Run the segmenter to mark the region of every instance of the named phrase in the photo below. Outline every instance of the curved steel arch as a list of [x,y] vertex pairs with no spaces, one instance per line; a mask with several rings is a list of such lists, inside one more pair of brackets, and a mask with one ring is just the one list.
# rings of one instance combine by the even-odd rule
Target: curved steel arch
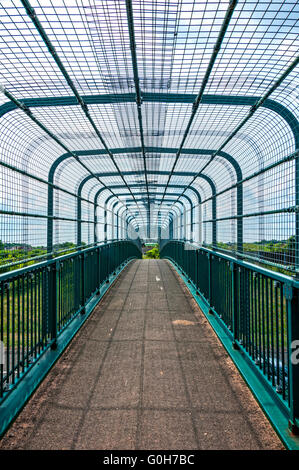
[[[194,209],[195,207],[190,198],[186,197],[189,201],[191,208],[190,215],[190,219],[191,234],[193,234],[194,224]],[[205,175],[201,175],[201,178],[207,181],[211,188],[212,195],[216,195],[216,188],[213,182],[209,177]],[[198,202],[198,206],[201,202],[201,197],[197,189],[193,187],[188,188],[194,192]],[[213,218],[217,219],[216,218],[216,199],[214,196],[213,201]],[[171,188],[183,188],[185,185],[174,184],[168,186]],[[163,184],[159,184],[155,183],[150,185],[154,188],[163,188],[164,186]],[[96,194],[94,201],[97,203],[97,200],[102,191],[100,189]],[[216,236],[216,219],[213,223],[213,233],[215,232],[215,238]],[[132,184],[131,187],[143,187],[143,184]],[[112,194],[105,202],[105,205],[112,198]],[[114,185],[113,188],[122,187],[122,185]],[[78,199],[78,204],[80,204],[81,199]],[[169,193],[169,197],[170,196],[175,193]],[[160,193],[153,193],[156,194],[162,194]],[[157,174],[161,174],[158,171]],[[185,197],[187,195],[182,195]],[[215,230],[214,229],[215,225]]]
[[[178,201],[178,202],[182,207],[181,211],[178,210],[180,209],[176,206],[172,207],[170,210],[167,210],[168,214],[169,214],[176,211],[177,210],[180,212],[176,214],[176,217],[178,217],[183,214],[183,209],[185,206],[183,202],[182,201]],[[117,209],[116,214],[117,219],[118,217],[118,213],[122,210],[126,210],[126,207],[122,206],[121,206]],[[119,224],[117,224],[117,239],[119,234],[119,228],[120,230]],[[171,199],[167,199],[164,201],[172,203],[174,201]],[[114,206],[121,203],[119,202],[121,201],[116,201],[113,205]],[[129,206],[133,206],[134,204],[132,203],[134,202],[126,204]],[[127,226],[126,229],[127,231]],[[159,226],[158,229],[159,231]]]
[[[299,122],[292,112],[282,104],[272,99],[267,98],[261,103],[261,108],[267,108],[278,114],[289,125],[294,137],[295,148],[299,149]],[[259,102],[260,97],[253,96],[211,95],[206,94],[202,98],[201,103],[204,104],[240,106],[254,106]],[[25,99],[19,101],[28,107],[51,106],[62,106],[79,105],[76,99],[73,95],[68,97],[55,97],[47,98]],[[161,102],[188,103],[193,103],[196,95],[192,94],[144,93],[142,100],[152,102],[157,101]],[[83,96],[84,101],[89,104],[110,103],[123,101],[134,101],[136,95],[130,94],[102,95]],[[296,205],[299,205],[299,163],[296,159],[295,168],[295,193]],[[13,110],[17,109],[17,105],[13,102],[4,103],[0,108],[0,117]],[[299,231],[299,214],[296,212],[296,239],[298,239]],[[298,266],[298,247],[296,247],[296,263]],[[48,214],[50,222],[53,214]],[[237,236],[239,236],[240,230],[238,227],[237,232]],[[186,154],[191,151],[185,149]],[[242,219],[238,219],[239,224]]]
[[[184,215],[184,210],[185,204],[181,201],[177,201],[182,207],[180,211],[178,206],[173,206],[173,199],[164,198],[164,202],[168,202],[171,204],[165,204],[165,206],[169,206],[171,208],[169,209],[164,209],[166,212],[166,217],[170,217],[171,214],[172,216],[172,222],[180,217],[181,217],[182,220]],[[181,239],[185,239],[183,236],[183,230],[184,226],[181,220],[181,225],[177,227],[180,228],[181,234]],[[158,226],[158,239],[162,238],[161,237],[161,234],[162,224],[161,224],[159,225]],[[172,223],[172,228],[169,229],[169,234],[170,238],[173,238],[173,225]],[[133,202],[128,204],[128,206],[133,206],[134,204]],[[158,217],[160,212],[162,212],[162,209],[159,209],[158,213]],[[177,210],[180,212],[176,213],[176,211]]]
[[[191,211],[191,231],[193,231],[193,211],[194,207],[190,198],[185,195],[184,195],[189,202],[190,203]],[[94,206],[96,212],[97,200],[100,195],[105,189],[106,188],[101,188],[96,194],[94,200]],[[201,202],[201,198],[199,192],[194,188],[192,188],[197,198],[199,203]],[[176,188],[181,188],[185,186],[180,185],[172,185],[169,187]],[[80,210],[81,201],[79,198],[78,201],[79,214],[81,214],[81,208]],[[162,184],[154,184],[153,187],[164,187],[164,185]],[[114,189],[119,188],[119,189],[123,187],[122,185],[114,185],[113,187]],[[109,200],[114,196],[110,195],[106,200],[104,204],[107,204]],[[132,187],[143,187],[143,185],[137,184],[133,184]],[[126,195],[129,193],[121,193],[118,195]],[[168,194],[172,196],[173,193]],[[159,193],[154,193],[157,194],[161,194]],[[150,221],[148,221],[149,225]]]
[[[259,96],[244,96],[204,94],[200,103],[204,104],[242,106],[253,106],[262,98]],[[291,111],[283,105],[275,100],[267,98],[262,104],[261,107],[267,108],[275,112],[283,118],[289,125],[293,132],[297,149],[299,142],[299,123],[297,119]],[[188,103],[192,104],[198,95],[194,94],[170,93],[154,93],[144,92],[141,99],[145,102]],[[64,97],[27,98],[19,101],[28,107],[65,106],[77,106],[78,102],[75,96],[68,96]],[[86,104],[104,104],[124,102],[135,102],[135,93],[120,93],[117,94],[81,95]],[[17,105],[11,101],[0,106],[0,118],[8,112],[17,109]]]
[[[52,165],[49,171],[49,175],[48,179],[51,184],[48,189],[48,213],[53,211],[53,187],[55,172],[59,165],[66,159],[73,156],[69,153],[65,153],[58,158]],[[226,152],[221,151],[218,156],[227,160],[232,166],[235,172],[237,183],[241,182],[243,177],[241,167],[234,157]],[[213,200],[212,206],[213,216],[212,241],[214,246],[216,246],[217,240],[217,226],[216,215],[217,213],[215,191],[212,190]],[[238,252],[242,252],[243,246],[243,218],[237,217],[237,242]],[[93,175],[89,175],[80,182],[78,189],[78,196],[80,199],[83,186],[88,180],[100,175],[103,177],[108,176],[117,176],[118,172],[108,172],[106,173],[98,173]],[[243,214],[243,189],[242,184],[237,184],[237,215]],[[199,155],[211,155],[216,151],[209,149],[182,149],[182,154]],[[176,154],[177,148],[159,147],[145,147],[146,152],[155,153],[169,153]],[[79,156],[103,155],[107,152],[102,149],[95,149],[93,150],[84,150],[74,152]],[[112,152],[117,154],[126,153],[135,153],[141,151],[141,147],[129,147],[127,148],[119,148],[111,149]],[[174,175],[181,176],[194,176],[196,173],[188,172],[175,172]],[[123,176],[143,174],[143,171],[138,172],[131,171],[127,172],[123,172]],[[148,171],[148,174],[163,174],[168,175],[168,172]],[[51,220],[49,218],[49,231],[53,230]],[[210,177],[206,178],[212,188],[213,183]],[[199,175],[204,178],[208,175]]]
[[[184,196],[188,201],[190,205],[191,209],[193,206],[191,199],[188,196],[184,195]],[[104,204],[106,205],[109,201],[111,199],[116,196],[110,195],[106,200]],[[127,193],[118,193],[117,196],[122,196],[122,195],[126,196],[129,194]],[[136,196],[140,195],[144,195],[144,193],[142,192],[135,192]],[[178,193],[170,193],[169,196],[178,196]],[[165,199],[165,201],[174,202],[173,199],[169,199],[169,197]],[[182,201],[176,201],[179,203],[184,207],[186,207],[185,206]],[[163,193],[159,192],[158,193],[154,193],[157,194],[162,195]],[[183,209],[181,212],[181,215],[185,214],[184,213]],[[127,204],[129,206],[134,204]],[[142,200],[144,199],[139,199]]]
[[[176,206],[175,205],[172,209],[168,210],[168,213],[171,214],[173,212],[177,212],[175,211],[180,209]],[[124,208],[125,207],[121,206],[117,209],[116,213],[116,217],[118,218],[118,214],[121,209],[124,210]],[[117,231],[117,237],[116,237],[118,240],[119,232],[119,228],[120,230],[119,224],[116,225]],[[121,203],[118,201],[117,200],[114,204],[114,206]],[[177,217],[182,213],[182,209],[179,214],[176,214],[176,218]],[[181,205],[183,205],[183,204],[180,200]],[[162,227],[159,227],[158,225],[158,229]],[[166,205],[168,205],[167,203]]]
[[[216,245],[217,236],[216,235],[217,225],[216,216],[217,218],[216,195],[216,187],[213,181],[209,176],[203,174],[198,176],[206,181],[207,181],[211,188],[211,193],[213,197],[212,202],[213,228],[213,245],[217,246]],[[93,178],[89,175],[82,180],[78,188],[77,209],[77,215],[78,221],[80,221],[81,217],[81,196],[83,188],[87,181]],[[198,190],[194,187],[190,187],[189,189],[194,192],[196,196],[199,204],[201,202],[201,198]],[[96,194],[94,200],[94,210],[96,210],[97,199],[99,196],[106,188],[101,188]],[[78,228],[77,232],[78,240],[77,242],[80,246],[81,234],[81,229],[79,226],[81,222],[78,222]],[[149,172],[149,174],[155,174],[159,175],[168,174],[167,172],[159,171]],[[193,233],[194,222],[193,217],[193,210],[191,210],[191,229]],[[238,231],[240,235],[239,240],[239,244],[242,248],[242,230]],[[242,211],[242,199],[238,205],[237,203],[237,210]],[[187,172],[176,172],[175,175],[186,176]],[[114,185],[110,187],[114,189],[123,187],[123,185]],[[164,184],[152,184],[153,187],[164,187]],[[142,187],[142,184],[132,184],[131,187]],[[185,187],[181,185],[170,185],[168,186],[173,188],[177,187]],[[242,195],[242,191],[239,190],[239,197],[243,196]],[[237,173],[239,178],[243,173],[239,172],[241,173]],[[240,187],[242,185],[237,185],[237,192]],[[104,173],[94,174],[104,176]],[[115,172],[110,176],[116,176]],[[238,219],[242,224],[242,219]],[[239,211],[237,214],[239,215]]]
[[[272,99],[266,98],[260,106],[273,111],[283,118],[290,128],[294,136],[295,148],[299,148],[299,123],[297,119],[291,111],[280,103]],[[250,96],[214,95],[203,94],[201,102],[203,104],[242,106],[253,106],[257,104],[262,97]],[[56,97],[48,98],[28,99],[20,100],[23,104],[30,107],[45,106],[64,106],[75,105],[79,104],[73,95],[68,97]],[[172,102],[189,103],[193,103],[197,95],[191,94],[143,93],[143,101]],[[136,99],[134,94],[115,94],[111,95],[103,95],[81,96],[86,104],[94,104],[133,101]],[[17,104],[10,102],[0,106],[0,117],[13,109],[17,109]],[[296,183],[296,205],[299,205],[299,192],[298,188],[299,174],[299,165],[297,162],[295,175]],[[65,154],[56,160],[57,165],[64,159],[69,157],[69,154]],[[93,154],[107,153],[101,149],[101,151],[96,151]],[[84,153],[80,152],[74,152],[81,157]],[[115,149],[111,149],[111,153],[119,153]],[[182,154],[187,153],[187,149],[182,149]],[[149,152],[151,148],[145,147],[145,151]],[[220,156],[226,152],[218,152]],[[299,217],[298,219],[298,231],[299,229]]]

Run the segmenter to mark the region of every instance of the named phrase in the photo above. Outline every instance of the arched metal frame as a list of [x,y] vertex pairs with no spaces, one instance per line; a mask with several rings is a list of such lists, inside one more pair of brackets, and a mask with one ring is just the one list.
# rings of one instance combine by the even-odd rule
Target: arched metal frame
[[[237,161],[230,155],[226,152],[220,151],[219,155],[231,164],[236,174],[237,192],[237,249],[240,254],[242,252],[243,238],[243,194],[242,181],[242,171]],[[206,180],[211,187],[212,195],[212,246],[216,247],[217,243],[217,206],[216,199],[217,193],[216,188],[211,178],[204,174],[201,174],[200,177]],[[61,163],[66,159],[73,156],[69,154],[62,154],[52,165],[49,174],[49,180],[52,184],[49,187],[49,208],[53,203],[53,185],[55,172]],[[81,208],[82,192],[84,184],[92,178],[99,176],[115,176],[118,174],[114,172],[112,173],[101,173],[89,175],[81,181],[78,190],[78,201],[77,218],[81,221]],[[181,153],[199,155],[211,155],[216,151],[209,149],[210,150],[200,149],[186,149]],[[155,147],[146,148],[146,152],[176,153],[176,149]],[[116,154],[123,153],[134,153],[140,150],[139,148],[130,148],[126,149],[113,149],[112,152]],[[83,156],[104,153],[100,149],[92,151],[84,151]],[[81,225],[79,222],[77,234],[77,243],[79,247],[81,243]],[[158,175],[169,174],[166,172],[152,171],[148,171],[148,174],[153,174]],[[192,175],[192,173],[184,172],[177,172],[173,175],[181,176]],[[124,176],[138,173],[128,172],[123,172]],[[50,218],[50,222],[49,233],[52,229],[52,223]],[[48,251],[51,251],[51,245],[48,245]],[[80,155],[82,151],[77,151],[76,154]],[[194,187],[189,190],[195,190]]]
[[[169,225],[170,223],[168,233],[170,239],[173,239],[173,225],[174,221],[181,217],[181,222],[179,226],[178,224],[178,229],[180,229],[180,240],[186,240],[184,232],[185,228],[185,224],[183,223],[183,219],[186,213],[185,208],[185,204],[181,201],[177,201],[176,203],[181,205],[181,211],[177,206],[173,206],[173,199],[165,198],[163,203],[167,202],[171,204],[164,204],[159,212],[163,212],[163,207],[165,207],[164,211],[168,219],[171,214],[171,219],[169,219]],[[161,238],[161,231],[163,227],[162,222],[158,227],[158,240],[162,239]],[[128,202],[128,206],[134,206],[133,202],[129,203]],[[165,224],[167,228],[168,221],[164,220]],[[166,209],[166,206],[169,206],[169,209]],[[175,193],[174,196],[178,196]],[[176,212],[177,209],[180,212]],[[169,194],[172,195],[173,193]],[[162,194],[164,193],[159,193]]]
[[[237,203],[238,213],[236,217],[237,221],[237,252],[242,253],[243,211],[243,206],[242,185],[244,181],[240,167],[233,157],[222,151],[218,151],[216,156],[221,156],[227,159],[233,166],[236,172],[237,178],[236,184],[219,192],[223,193],[233,187],[237,187]],[[267,98],[261,104],[261,106],[273,111],[283,118],[286,123],[290,127],[294,137],[295,148],[299,148],[299,126],[298,121],[292,113],[285,107],[274,100]],[[207,95],[203,95],[202,100],[202,104],[214,104],[240,106],[253,106],[261,100],[255,97]],[[50,235],[52,231],[54,217],[51,211],[51,193],[56,186],[53,182],[55,169],[63,159],[73,156],[70,152],[59,157],[53,165],[50,171],[48,184],[49,192],[49,202],[47,219],[50,230],[48,230],[48,252],[51,252],[52,241]],[[52,98],[26,99],[21,102],[26,106],[34,107],[43,106],[75,105],[77,101],[72,97],[64,98]],[[143,101],[147,101],[183,102],[187,103],[193,102],[195,95],[165,94],[145,93],[143,97]],[[277,166],[283,162],[295,159],[295,193],[296,207],[299,205],[299,186],[298,151],[293,154],[288,156],[284,159],[275,163],[271,167]],[[88,103],[112,103],[116,98],[112,96],[101,96],[84,97],[84,101]],[[214,155],[215,151],[200,149],[182,149],[181,154],[207,154]],[[10,102],[0,106],[0,116],[18,107],[15,103]],[[145,147],[145,151],[159,151],[162,153],[175,153],[177,149]],[[79,157],[87,154],[92,155],[105,154],[106,150],[99,149],[92,151],[77,151]],[[213,230],[212,243],[215,247],[217,240],[217,236],[215,226],[218,220],[215,220],[214,213],[212,218]],[[295,227],[296,231],[296,240],[299,240],[299,217],[298,212],[294,209],[296,221]],[[134,152],[142,148],[127,148],[125,149],[113,149],[112,152],[116,154],[130,151]],[[295,252],[296,266],[299,266],[298,241],[295,245]],[[121,99],[125,100],[132,101],[134,95],[124,94]],[[13,169],[34,178],[34,176],[15,167]],[[256,176],[258,172],[246,178],[246,181]],[[259,173],[262,174],[269,168],[262,168]],[[5,167],[12,167],[6,164]],[[265,213],[261,211],[261,216]],[[289,212],[293,209],[289,208]]]
[[[184,195],[184,196],[190,205],[191,213],[191,215],[193,214],[193,210],[194,206],[191,200],[188,196]],[[169,196],[177,196],[181,193],[170,193],[167,198],[166,201],[170,201],[173,202],[173,200],[168,198],[170,197]],[[109,200],[116,196],[110,195],[105,201],[105,206],[108,204]],[[117,193],[118,196],[123,196],[127,197],[128,195],[129,194],[121,193]],[[144,193],[139,192],[135,192],[136,196],[143,195]],[[183,186],[177,185],[172,185],[169,187],[175,187],[180,188]],[[164,193],[159,192],[155,192],[154,195],[161,195]],[[191,216],[191,222],[191,227],[193,227],[193,216]],[[186,214],[186,210],[182,210],[182,215]],[[184,204],[180,201],[177,202],[181,204],[184,208]],[[96,200],[99,196],[98,192],[95,198]],[[131,204],[126,204],[127,207]],[[154,202],[154,199],[151,200]],[[191,232],[192,234],[192,229]]]
[[[269,250],[274,256],[274,267],[299,275],[299,127],[295,100],[296,78],[299,62],[298,50],[297,5],[293,0],[266,2],[260,8],[250,2],[199,2],[166,2],[164,10],[130,0],[85,6],[82,0],[71,6],[36,1],[5,2],[2,9],[6,17],[3,27],[6,46],[1,53],[2,73],[1,99],[8,100],[0,109],[0,117],[8,113],[0,123],[2,138],[0,142],[3,189],[0,212],[5,242],[20,238],[28,249],[38,245],[38,226],[43,231],[42,252],[46,233],[48,258],[67,239],[78,251],[86,240],[97,242],[97,208],[102,208],[105,238],[110,224],[113,239],[116,216],[117,239],[128,237],[128,229],[137,230],[144,224],[148,235],[151,221],[151,200],[156,204],[160,240],[162,227],[169,227],[169,238],[176,236],[181,240],[161,247],[161,254],[177,263],[220,321],[214,322],[215,328],[226,325],[219,333],[243,354],[236,359],[240,371],[254,368],[254,378],[249,382],[282,438],[294,440],[299,421],[299,373],[290,357],[293,342],[298,339],[298,280],[246,263],[235,257],[253,251],[258,253],[254,261],[263,261],[268,241],[273,242]],[[9,347],[9,326],[13,325],[12,340],[12,368],[7,367],[6,383],[18,384],[20,359],[18,353],[18,371],[15,375],[15,345],[21,346],[20,337],[15,341],[15,321],[10,321],[9,290],[12,278],[12,295],[19,291],[19,278],[31,288],[31,299],[37,296],[56,348],[57,322],[63,302],[61,283],[63,262],[59,259],[42,262],[45,274],[38,278],[35,267],[3,275],[2,293],[7,299],[7,342]],[[73,311],[84,313],[86,302],[110,273],[99,276],[100,257],[96,266],[91,259],[96,252],[107,260],[114,247],[134,245],[127,243],[92,248],[66,256],[73,261],[75,294]],[[205,227],[207,246],[233,252],[233,256],[204,248],[185,254],[183,242],[187,238],[186,217],[192,233],[196,205],[206,214],[198,223]],[[86,292],[87,273],[97,271],[97,283]],[[30,359],[27,346],[27,369],[41,357],[35,353]],[[175,181],[178,168],[195,171],[186,178],[186,171]],[[130,154],[126,162],[118,157],[123,151]],[[92,157],[87,165],[82,159],[83,153]],[[282,251],[283,261],[280,265],[276,248]],[[111,179],[101,172],[103,168],[110,171]],[[194,153],[188,162],[181,156]],[[63,280],[70,282],[69,268]],[[151,174],[161,175],[157,184]],[[256,382],[260,374],[265,376],[261,382]],[[42,294],[36,292],[44,282]],[[23,373],[25,363],[23,351],[22,358]],[[31,231],[35,237],[31,247]],[[12,302],[12,317],[16,313]]]
[[[193,229],[193,221],[194,217],[193,213],[194,207],[191,200],[188,196],[184,195],[184,197],[188,200],[190,204],[191,214],[191,232],[193,232],[192,227]],[[197,190],[193,188],[192,189],[197,199],[198,203],[199,204],[201,200],[200,196]],[[103,191],[103,188],[96,193],[95,198],[95,206],[96,208],[97,200],[100,196],[100,195]],[[175,188],[181,188],[184,186],[180,185],[171,185],[168,187]],[[109,201],[113,196],[114,195],[110,195],[105,201],[105,206],[107,205]],[[156,188],[163,187],[163,185],[161,184],[156,184],[156,183],[151,187]],[[123,187],[120,185],[115,185],[111,187],[114,189],[119,189]],[[156,192],[152,194],[152,201],[154,201],[154,197],[155,195],[159,195],[162,193]],[[136,188],[141,187],[143,186],[138,184],[133,184],[132,187]],[[118,193],[118,196],[129,196],[128,194],[124,193]],[[173,193],[170,193],[169,196],[173,195]],[[139,195],[143,193],[135,193]],[[175,194],[178,195],[180,194]]]
[[[181,205],[181,209],[179,213],[180,214],[184,213],[185,209],[185,205],[182,201],[178,201],[177,204]],[[129,200],[126,201],[126,205],[125,207],[129,206],[132,207],[137,207]],[[117,212],[121,210],[122,209],[126,209],[122,206],[120,206],[117,210]],[[159,211],[164,212],[168,210],[169,209],[163,208]],[[120,196],[124,196],[127,197],[127,194],[123,193],[120,193]],[[180,209],[176,206],[175,206],[171,209],[173,210]],[[168,202],[173,202],[173,199],[167,199]],[[116,200],[115,205],[120,204],[120,202]],[[138,193],[139,195],[143,195],[145,193]],[[151,201],[155,202],[154,199]],[[141,198],[138,200],[142,200]],[[145,208],[144,210],[146,210]],[[170,195],[171,197],[171,194]]]

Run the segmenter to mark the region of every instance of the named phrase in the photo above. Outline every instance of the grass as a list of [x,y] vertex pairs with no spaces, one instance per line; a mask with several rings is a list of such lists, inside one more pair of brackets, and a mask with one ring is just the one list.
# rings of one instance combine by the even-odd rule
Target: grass
[[159,246],[157,243],[152,249],[148,251],[144,254],[143,255],[143,259],[159,259],[160,257]]

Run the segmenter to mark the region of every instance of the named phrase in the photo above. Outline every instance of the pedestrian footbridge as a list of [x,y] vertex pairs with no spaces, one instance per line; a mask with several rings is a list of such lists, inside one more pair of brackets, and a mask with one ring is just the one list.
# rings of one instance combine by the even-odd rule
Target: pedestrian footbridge
[[0,8],[0,368],[0,449],[299,449],[299,120],[298,91],[299,9],[297,0],[274,1],[120,0],[50,2],[46,0],[4,0]]
[[62,355],[2,441],[2,448],[41,449],[273,449],[282,449],[282,445],[229,358],[202,312],[172,265],[167,260],[138,260],[130,262],[86,321],[69,347]]

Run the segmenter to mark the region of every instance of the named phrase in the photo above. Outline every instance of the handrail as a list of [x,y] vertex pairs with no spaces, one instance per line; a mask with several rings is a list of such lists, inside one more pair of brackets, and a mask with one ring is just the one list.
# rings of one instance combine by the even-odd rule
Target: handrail
[[[26,273],[34,269],[34,270],[49,266],[57,262],[61,262],[71,258],[75,255],[88,253],[94,250],[95,247],[100,247],[105,246],[108,244],[116,243],[126,241],[125,239],[121,239],[117,240],[110,240],[98,242],[97,244],[86,248],[79,251],[78,250],[50,259],[37,263],[35,263],[29,266],[22,267],[22,268],[0,274],[0,282]],[[31,262],[35,258],[27,258],[29,259],[20,260],[18,263],[16,262],[17,265],[23,263]],[[137,241],[131,240],[138,247],[140,243],[140,239],[138,245]],[[41,257],[48,257],[49,253],[45,253],[44,255],[41,255]],[[54,252],[49,254],[54,254],[57,252]],[[10,263],[8,267],[12,266]],[[0,266],[0,269],[4,267]],[[65,249],[64,251],[69,251]],[[74,248],[78,248],[77,246]]]
[[[298,354],[293,358],[294,348],[298,347],[299,329],[299,281],[293,278],[201,246],[195,243],[186,243],[180,240],[166,240],[160,247],[160,257],[172,260],[182,274],[196,299],[223,343],[232,345],[233,349],[241,352],[233,354],[235,363],[242,364],[240,371],[255,375],[249,384],[255,394],[264,403],[263,408],[268,408],[268,415],[284,440],[288,426],[292,435],[299,434],[299,367]],[[281,430],[281,422],[277,421],[278,410],[284,417],[285,428]],[[270,396],[273,403],[270,407],[266,397]],[[298,438],[294,445],[299,447]]]
[[[85,314],[87,309],[91,302],[97,302],[101,296],[102,288],[112,282],[116,275],[129,260],[142,257],[140,240],[135,241],[127,240],[118,240],[65,255],[0,275],[0,342],[0,348],[5,348],[5,365],[0,355],[0,405],[15,388],[17,394],[21,387],[16,387],[22,380],[25,374],[40,360],[41,356],[50,348],[54,350],[60,345],[60,336],[73,321],[80,322],[77,318],[79,314]],[[0,422],[0,436],[3,428],[2,416]],[[15,409],[13,407],[11,418],[14,418]]]
[[[240,258],[216,251],[209,248],[205,247],[198,243],[194,242],[185,241],[177,240],[165,240],[165,243],[161,243],[161,250],[169,243],[174,242],[179,242],[188,245],[189,249],[193,247],[196,250],[201,250],[204,252],[223,259],[227,260],[227,261],[236,263],[236,265],[243,266],[253,271],[258,272],[275,280],[280,282],[287,283],[292,286],[299,289],[299,280],[291,276],[268,269],[260,266],[256,264],[241,260]],[[262,260],[259,261],[262,263]]]

